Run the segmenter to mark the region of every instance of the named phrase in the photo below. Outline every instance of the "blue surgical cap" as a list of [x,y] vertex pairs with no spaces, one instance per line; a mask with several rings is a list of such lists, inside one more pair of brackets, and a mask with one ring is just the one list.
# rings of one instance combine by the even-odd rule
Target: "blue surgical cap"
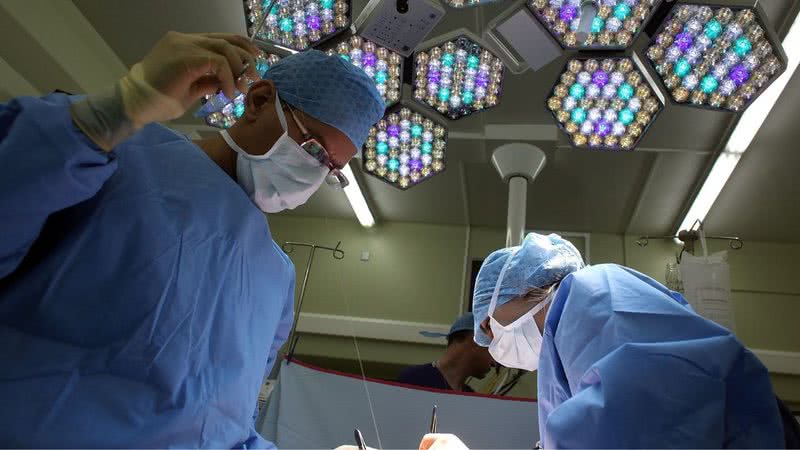
[[336,56],[330,56],[318,50],[308,50],[282,59],[266,72],[264,79],[272,80],[277,89],[280,99],[316,119],[337,129],[346,135],[360,152],[371,127],[383,117],[385,105],[372,79],[362,70]]
[[420,331],[420,334],[426,337],[433,338],[440,338],[449,337],[458,332],[465,331],[473,331],[474,316],[471,312],[467,312],[456,319],[447,334],[437,332],[425,331]]
[[450,329],[447,335],[448,337],[458,332],[465,331],[472,331],[473,329],[474,318],[473,313],[467,312],[459,317],[453,324]]
[[529,233],[520,246],[501,249],[494,252],[485,260],[477,276],[473,298],[475,342],[484,347],[489,346],[491,339],[480,330],[480,325],[488,315],[490,305],[501,271],[508,260],[509,265],[502,279],[498,294],[497,307],[527,293],[532,289],[547,287],[559,281],[567,275],[584,267],[584,263],[579,252],[572,244],[556,234],[544,235]]

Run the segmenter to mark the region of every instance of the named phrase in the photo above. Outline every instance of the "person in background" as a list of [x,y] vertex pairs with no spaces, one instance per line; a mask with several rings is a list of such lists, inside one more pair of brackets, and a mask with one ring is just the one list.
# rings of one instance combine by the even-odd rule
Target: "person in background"
[[474,318],[471,312],[461,316],[454,322],[446,336],[447,340],[447,347],[443,355],[432,363],[424,364],[407,368],[402,371],[398,378],[401,383],[424,387],[463,392],[474,392],[465,382],[470,377],[482,379],[489,373],[494,364],[493,360],[487,349],[475,344],[473,326]]
[[[497,250],[484,261],[477,278],[473,301],[475,341],[488,349],[497,362],[505,366],[538,372],[538,427],[543,448],[783,448],[785,444],[781,419],[767,370],[758,359],[728,330],[696,314],[681,295],[631,268],[608,264],[586,267],[574,246],[557,235],[529,234],[520,246]],[[421,448],[459,450],[465,446],[454,436],[425,436]]]
[[[272,238],[265,214],[302,205],[329,176],[339,185],[347,184],[340,171],[361,147],[371,126],[382,117],[385,105],[368,75],[337,57],[310,50],[286,58],[248,88],[247,76],[255,80],[255,48],[244,37],[222,34],[185,34],[170,32],[109,91],[80,98],[55,93],[42,98],[20,97],[0,106],[0,397],[0,448],[259,448],[272,447],[255,431],[253,418],[259,389],[292,325],[295,268]],[[232,99],[237,89],[247,93],[245,113],[233,127],[217,136],[193,142],[155,122],[177,119],[202,97],[221,90]]]

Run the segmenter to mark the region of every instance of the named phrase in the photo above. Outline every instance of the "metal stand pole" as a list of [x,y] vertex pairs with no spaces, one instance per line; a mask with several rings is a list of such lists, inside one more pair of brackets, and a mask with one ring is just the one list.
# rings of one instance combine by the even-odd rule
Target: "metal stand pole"
[[335,248],[320,246],[314,244],[295,242],[285,242],[282,247],[283,251],[288,254],[294,252],[294,246],[310,247],[310,254],[308,259],[300,292],[294,320],[288,340],[290,344],[287,355],[287,364],[291,361],[299,339],[297,332],[297,328],[308,282],[310,272],[314,258],[316,249],[322,249],[332,251],[334,259],[340,260],[344,258],[344,253],[340,248],[341,242],[340,240]]

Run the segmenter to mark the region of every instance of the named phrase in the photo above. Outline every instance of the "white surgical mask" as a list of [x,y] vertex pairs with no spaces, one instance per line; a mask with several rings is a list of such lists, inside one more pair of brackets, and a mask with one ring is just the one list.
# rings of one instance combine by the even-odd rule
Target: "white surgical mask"
[[537,370],[542,346],[542,335],[535,321],[535,315],[546,307],[555,294],[551,292],[545,299],[524,315],[508,325],[501,325],[493,316],[496,306],[502,280],[511,260],[516,252],[509,257],[500,274],[491,301],[488,314],[490,318],[490,326],[493,334],[493,338],[489,346],[489,351],[494,360],[506,367],[533,371]]
[[293,209],[305,203],[316,192],[330,170],[308,153],[295,141],[289,136],[285,114],[277,95],[275,103],[278,117],[284,132],[268,152],[262,155],[252,155],[237,145],[226,130],[219,132],[229,147],[237,153],[237,181],[247,194],[261,210],[267,213],[275,213],[289,209]]

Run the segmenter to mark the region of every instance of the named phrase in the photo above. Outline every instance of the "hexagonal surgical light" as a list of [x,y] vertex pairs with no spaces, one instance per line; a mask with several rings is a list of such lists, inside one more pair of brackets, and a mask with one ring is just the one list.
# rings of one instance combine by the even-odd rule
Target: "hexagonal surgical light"
[[358,36],[353,36],[345,41],[339,43],[335,49],[328,50],[328,54],[333,55],[337,54],[342,58],[365,71],[373,80],[388,108],[400,101],[401,93],[403,66],[403,60],[400,55]]
[[[246,94],[237,92],[237,94],[233,100],[229,99],[221,91],[216,94],[207,96],[202,100],[203,106],[193,115],[204,118],[208,126],[225,129],[231,127],[245,111],[245,100]],[[256,58],[256,70],[262,78],[269,69],[280,60],[280,56],[273,54],[263,53]]]
[[[256,38],[269,43],[297,51],[301,51],[318,44],[343,31],[351,25],[349,0],[245,0],[245,13],[247,21],[249,34],[252,35],[260,27]],[[264,20],[265,9],[269,6],[270,10]]]
[[542,24],[565,49],[593,50],[612,50],[625,49],[631,45],[640,31],[660,4],[662,0],[528,0],[527,5]]
[[444,171],[446,167],[447,130],[444,126],[421,113],[401,104],[396,107],[372,128],[364,147],[363,160],[363,167],[366,172],[400,189],[408,189]]
[[612,150],[632,150],[664,107],[658,91],[652,87],[651,83],[636,57],[613,57],[600,60],[580,57],[569,61],[550,97],[547,101],[547,107],[553,114],[562,130],[569,135],[571,143],[576,147]]
[[499,58],[466,36],[462,36],[416,53],[415,58],[414,98],[449,118],[454,120],[497,105],[500,99],[504,70],[504,65]]
[[735,8],[694,4],[683,4],[675,7],[669,17],[659,29],[646,52],[672,99],[677,103],[719,110],[742,111],[757,97],[786,69],[787,61],[779,40],[771,30],[766,26],[760,9],[751,7]]

